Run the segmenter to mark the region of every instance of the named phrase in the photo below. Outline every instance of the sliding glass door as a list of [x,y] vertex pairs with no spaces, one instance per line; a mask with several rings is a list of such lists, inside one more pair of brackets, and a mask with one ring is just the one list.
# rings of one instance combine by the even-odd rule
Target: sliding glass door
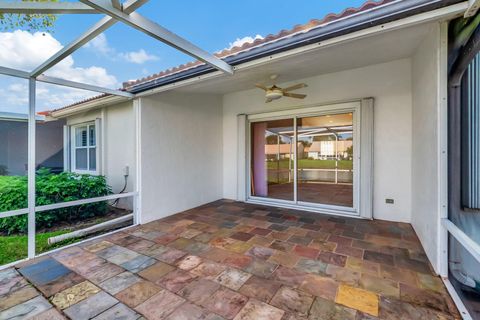
[[297,199],[301,202],[315,203],[348,207],[353,207],[353,113],[338,114],[307,117],[297,119],[297,135],[298,139],[297,154],[297,187],[298,192]]
[[306,207],[324,208],[354,213],[356,209],[355,198],[356,185],[355,170],[357,165],[355,159],[355,117],[356,109],[303,114],[287,114],[283,117],[263,118],[250,120],[250,148],[249,197],[254,200],[267,201]]
[[264,121],[252,123],[251,129],[252,145],[251,153],[252,157],[251,168],[252,172],[251,185],[251,194],[258,197],[287,200],[294,201],[294,150],[295,146],[294,139],[294,118],[269,121]]

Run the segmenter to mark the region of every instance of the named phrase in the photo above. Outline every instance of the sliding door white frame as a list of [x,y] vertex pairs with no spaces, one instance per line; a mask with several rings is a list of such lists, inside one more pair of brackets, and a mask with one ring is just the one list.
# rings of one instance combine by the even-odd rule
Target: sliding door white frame
[[[366,218],[372,218],[373,156],[373,103],[373,99],[364,99],[341,103],[307,106],[300,108],[248,115],[246,121],[246,149],[245,156],[246,160],[245,181],[245,191],[247,202],[261,204],[278,206],[295,209],[300,209],[329,214]],[[294,161],[294,190],[293,201],[260,197],[251,195],[251,123],[292,118],[294,123],[294,159],[297,159],[296,143],[297,139],[297,118],[353,112],[353,131],[354,149],[354,175],[353,192],[354,204],[352,208],[348,207],[302,202],[298,200],[297,177],[297,161]],[[360,153],[366,153],[366,160],[361,159]],[[362,165],[361,161],[368,161],[367,165]],[[360,135],[363,130],[364,138]]]

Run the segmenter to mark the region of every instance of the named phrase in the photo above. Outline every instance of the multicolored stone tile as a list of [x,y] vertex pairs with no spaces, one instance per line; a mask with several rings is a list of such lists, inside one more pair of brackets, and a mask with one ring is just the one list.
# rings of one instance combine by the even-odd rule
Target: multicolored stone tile
[[380,271],[380,264],[364,260],[359,259],[352,257],[348,257],[346,263],[345,267],[359,272],[366,273],[374,275],[379,275]]
[[380,278],[367,274],[363,274],[359,281],[359,286],[364,289],[381,294],[382,296],[399,298],[400,291],[398,283],[393,281]]
[[274,249],[258,246],[253,246],[253,247],[249,249],[246,253],[246,255],[257,258],[266,260],[275,252]]
[[213,280],[214,279],[221,273],[227,269],[228,268],[224,265],[211,261],[205,261],[195,268],[189,271],[191,273],[201,277],[205,279]]
[[440,293],[445,293],[445,288],[442,281],[439,276],[434,276],[422,273],[417,273],[418,280],[420,287],[427,290],[431,290]]
[[174,267],[162,262],[158,262],[139,272],[138,275],[145,279],[151,281],[149,282],[157,283],[163,276],[172,271],[176,269]]
[[137,256],[137,257],[122,264],[121,265],[124,269],[128,270],[131,272],[136,273],[152,265],[156,262],[156,260],[150,257],[142,255]]
[[171,248],[168,249],[168,250],[156,256],[156,259],[169,264],[173,264],[178,260],[187,254],[186,253],[186,252],[179,250]]
[[65,320],[66,318],[58,311],[54,308],[51,308],[47,310],[40,313],[29,318],[31,320]]
[[211,299],[212,295],[221,287],[218,283],[208,280],[204,279],[200,279],[193,281],[188,284],[182,289],[178,293],[179,295],[192,302],[198,305],[203,305],[207,300]]
[[248,298],[227,288],[221,288],[214,293],[211,298],[205,301],[203,305],[210,311],[220,315],[225,318],[230,319],[234,318],[243,307],[244,307],[248,300]]
[[341,320],[356,320],[356,311],[337,304],[332,301],[317,297],[314,301],[310,310],[309,315],[309,319],[318,319]]
[[273,275],[273,279],[277,281],[287,285],[291,287],[297,287],[301,285],[304,281],[306,276],[307,276],[307,273],[297,270],[281,266],[276,269]]
[[150,282],[142,280],[130,286],[116,294],[115,293],[115,298],[116,298],[128,306],[132,308],[137,306],[154,295],[162,289],[154,284]]
[[260,259],[253,259],[252,262],[243,270],[251,274],[264,278],[269,278],[279,265],[274,263]]
[[263,302],[252,299],[241,309],[241,311],[235,316],[234,320],[281,320],[285,312],[282,310],[274,307]]
[[379,308],[379,299],[378,295],[370,291],[352,287],[347,285],[340,285],[335,301],[337,303],[353,309],[355,309],[374,316],[378,316]]
[[300,245],[296,245],[293,249],[293,253],[294,253],[299,256],[311,259],[316,259],[320,252],[320,250],[304,246]]
[[130,320],[136,320],[140,318],[140,315],[125,305],[121,303],[117,303],[116,305],[105,311],[93,318],[93,320],[109,320],[113,319]]
[[186,271],[180,269],[176,269],[166,275],[155,283],[175,293],[183,288],[194,279],[196,278],[196,276]]
[[394,264],[393,256],[389,254],[382,253],[368,250],[365,250],[363,259],[371,262],[375,262],[381,264],[385,264],[393,266]]
[[301,258],[301,257],[298,256],[294,254],[282,252],[283,251],[276,251],[268,260],[268,261],[287,267],[291,268],[294,267]]
[[305,258],[301,258],[297,263],[295,267],[297,269],[303,272],[309,273],[313,273],[321,275],[325,274],[328,265],[323,262],[316,260],[309,259]]
[[176,263],[176,266],[181,269],[184,270],[190,270],[197,267],[197,266],[201,264],[203,260],[200,257],[192,255],[188,255]]
[[52,308],[51,304],[42,296],[37,296],[37,297],[16,305],[10,308],[0,312],[0,319],[29,319],[41,314],[46,311]]
[[[411,226],[406,224],[334,217],[292,210],[220,200],[215,202],[76,246],[71,247],[18,265],[24,276],[12,269],[0,271],[0,319],[5,315],[18,315],[32,310],[33,319],[62,319],[63,315],[39,298],[48,297],[73,318],[109,319],[113,318],[136,319],[142,315],[146,318],[223,320],[228,319],[278,319],[286,320],[341,319],[369,320],[378,319],[452,319],[460,317],[441,280],[434,274]],[[24,278],[32,279],[33,288]]]
[[209,313],[208,311],[194,304],[187,302],[185,302],[168,316],[166,319],[169,320],[193,320],[200,319],[198,320],[206,319]]
[[336,295],[338,287],[339,286],[337,282],[329,278],[311,274],[307,274],[303,282],[300,286],[299,289],[312,295],[318,297],[333,301]]
[[247,297],[254,298],[261,301],[268,303],[278,290],[281,286],[281,283],[274,281],[261,278],[253,276],[246,281],[240,289],[239,292]]
[[179,296],[172,293],[167,290],[162,290],[141,304],[136,307],[135,310],[143,315],[148,319],[161,319],[172,313],[176,309],[186,301]]
[[73,272],[69,272],[69,273],[46,284],[42,285],[37,285],[37,289],[42,292],[42,294],[48,298],[49,297],[65,289],[73,286],[84,281],[85,279],[77,273]]
[[114,295],[123,290],[140,281],[141,279],[137,276],[127,271],[117,275],[105,281],[100,283],[99,285],[102,289],[111,294]]
[[289,312],[297,313],[301,315],[307,315],[310,308],[313,302],[314,298],[310,295],[301,291],[297,290],[287,287],[281,287],[272,299],[270,304],[283,310]]
[[93,253],[97,252],[109,247],[113,246],[114,244],[110,242],[104,240],[102,241],[96,242],[88,245],[84,247],[85,249],[86,250]]
[[345,266],[347,260],[347,256],[342,255],[334,253],[321,251],[323,252],[320,252],[317,258],[319,260],[327,264],[331,264],[343,267]]
[[418,278],[419,274],[411,270],[399,268],[387,265],[380,265],[380,277],[414,286],[419,286]]
[[113,306],[119,302],[117,300],[105,292],[101,291],[71,306],[62,311],[71,319],[90,319],[105,311]]
[[327,276],[336,281],[339,283],[347,284],[351,286],[358,286],[359,280],[360,282],[361,273],[348,268],[345,268],[334,265],[328,265],[325,272]]
[[428,308],[442,312],[449,313],[449,307],[443,295],[437,292],[429,290],[425,290],[407,285],[400,283],[400,300],[404,301],[417,306],[422,307]]
[[249,278],[252,275],[243,271],[231,268],[228,268],[217,276],[214,280],[216,282],[224,286],[234,290],[238,290]]
[[243,232],[236,232],[230,236],[230,238],[241,241],[247,241],[251,239],[255,234]]
[[26,283],[25,285],[9,292],[1,296],[0,297],[0,311],[8,309],[15,306],[27,301],[39,295],[39,293],[36,289]]

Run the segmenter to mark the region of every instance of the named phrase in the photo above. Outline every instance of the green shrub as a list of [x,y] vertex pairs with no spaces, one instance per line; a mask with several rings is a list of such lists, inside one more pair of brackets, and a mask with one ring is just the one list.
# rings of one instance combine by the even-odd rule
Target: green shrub
[[[65,172],[58,174],[53,174],[45,169],[41,169],[37,172],[36,179],[36,205],[38,206],[103,196],[111,194],[111,189],[106,182],[105,177]],[[59,223],[66,222],[74,222],[81,221],[87,218],[106,215],[108,206],[106,202],[99,202],[83,205],[36,213],[36,228],[39,229],[51,227]],[[0,212],[25,208],[28,208],[27,195],[27,177],[10,177],[11,179],[8,184],[3,184],[0,188]],[[9,234],[16,233],[23,233],[27,231],[27,215],[16,216],[0,219],[0,232]]]

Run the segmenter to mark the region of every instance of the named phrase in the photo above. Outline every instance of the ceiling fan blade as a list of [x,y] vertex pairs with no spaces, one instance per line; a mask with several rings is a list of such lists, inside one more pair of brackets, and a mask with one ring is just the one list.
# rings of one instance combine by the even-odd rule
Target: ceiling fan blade
[[268,89],[265,85],[261,84],[255,84],[256,87],[261,89],[265,91],[269,90]]
[[288,87],[282,90],[285,92],[291,91],[299,89],[306,87],[307,87],[307,84],[303,83],[299,83],[301,84],[298,84]]
[[283,92],[283,96],[294,98],[303,99],[307,96],[304,94],[297,94],[293,93]]

